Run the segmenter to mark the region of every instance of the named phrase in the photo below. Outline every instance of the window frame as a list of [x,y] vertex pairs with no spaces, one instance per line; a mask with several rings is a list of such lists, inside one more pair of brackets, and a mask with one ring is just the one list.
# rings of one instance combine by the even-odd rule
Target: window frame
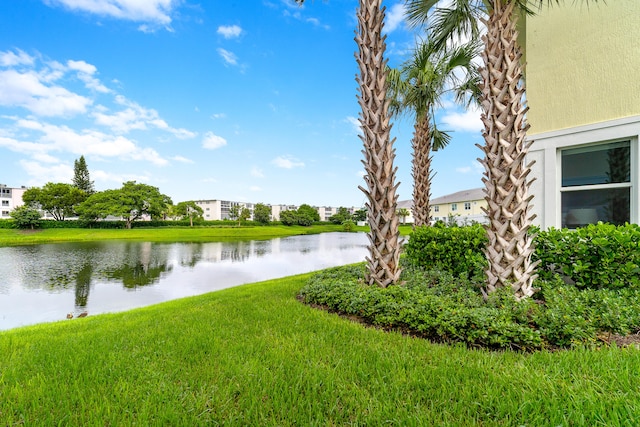
[[[557,147],[557,205],[558,225],[561,227],[567,227],[566,222],[563,218],[562,205],[562,198],[564,194],[575,193],[585,191],[607,190],[623,188],[629,188],[629,222],[635,222],[634,220],[637,216],[637,201],[635,195],[637,193],[638,177],[638,143],[637,138],[631,137],[624,137],[609,140],[595,141],[583,144],[570,145]],[[621,142],[629,142],[629,164],[630,172],[629,181],[625,182],[607,183],[576,185],[569,185],[563,186],[563,153],[573,150],[584,148],[588,149],[594,147],[615,144]],[[603,150],[600,152],[604,153],[607,151]]]

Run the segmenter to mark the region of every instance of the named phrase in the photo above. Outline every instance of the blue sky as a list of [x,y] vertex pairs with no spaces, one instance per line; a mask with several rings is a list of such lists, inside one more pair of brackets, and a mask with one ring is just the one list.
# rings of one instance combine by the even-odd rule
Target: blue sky
[[[358,136],[357,118],[355,44],[354,40],[356,0],[310,0],[301,8],[289,0],[224,1],[163,0],[1,0],[0,5],[0,183],[10,186],[41,186],[49,182],[72,182],[74,160],[84,155],[97,190],[119,188],[125,181],[134,180],[156,186],[176,202],[198,199],[217,199],[275,204],[308,204],[320,206],[363,206],[365,198],[357,185],[363,185],[362,144]],[[463,111],[446,100],[437,117],[442,128],[453,131],[452,145],[434,155],[433,197],[481,186],[481,168],[476,159],[483,153],[474,145],[482,142],[479,112]],[[392,67],[407,59],[417,34],[403,24],[402,1],[387,1],[387,56]],[[411,118],[394,122],[397,176],[400,200],[411,199]]]

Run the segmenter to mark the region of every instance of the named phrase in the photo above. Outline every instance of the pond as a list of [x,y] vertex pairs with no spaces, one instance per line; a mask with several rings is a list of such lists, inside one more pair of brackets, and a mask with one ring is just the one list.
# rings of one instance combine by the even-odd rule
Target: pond
[[164,243],[113,241],[51,244],[0,248],[0,330],[26,325],[100,313],[121,311],[249,283],[313,271],[329,267],[364,261],[367,251],[368,238],[365,233],[324,233],[315,235],[296,236],[263,241],[192,243]]

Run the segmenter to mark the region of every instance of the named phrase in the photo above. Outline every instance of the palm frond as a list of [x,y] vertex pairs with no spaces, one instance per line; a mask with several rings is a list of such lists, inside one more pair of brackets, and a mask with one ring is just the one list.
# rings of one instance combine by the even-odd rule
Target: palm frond
[[430,137],[432,141],[432,147],[433,151],[437,151],[446,147],[450,143],[452,138],[449,132],[440,130],[434,120],[432,120],[431,128],[430,133]]

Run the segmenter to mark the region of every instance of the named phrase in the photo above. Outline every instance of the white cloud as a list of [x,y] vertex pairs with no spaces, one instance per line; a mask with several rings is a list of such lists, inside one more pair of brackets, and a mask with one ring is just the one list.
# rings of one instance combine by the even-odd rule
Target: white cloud
[[101,170],[91,170],[91,176],[95,181],[106,182],[111,182],[116,183],[120,185],[125,182],[129,181],[144,182],[150,182],[150,178],[146,175],[124,174],[119,174],[108,172]]
[[207,132],[204,136],[202,143],[203,148],[213,150],[227,145],[227,141],[223,138],[217,135],[212,132]]
[[305,165],[304,163],[294,157],[290,156],[279,156],[272,160],[272,164],[280,168],[288,169],[292,169],[298,167],[304,167]]
[[12,69],[0,72],[0,105],[10,107],[22,107],[37,115],[50,117],[57,116],[69,117],[86,112],[88,106],[92,105],[92,100],[72,92],[63,87],[54,85],[47,85],[47,79],[53,79],[52,75],[42,76],[33,71],[20,72]]
[[177,155],[177,156],[172,157],[172,160],[183,163],[192,164],[194,163],[194,161],[189,159],[182,156]]
[[242,33],[242,28],[237,25],[232,25],[230,26],[219,26],[217,30],[217,33],[221,35],[226,39],[230,39],[239,37]]
[[251,176],[259,178],[264,178],[264,174],[262,170],[260,168],[254,167],[253,167],[250,172]]
[[401,25],[404,20],[405,12],[405,6],[401,3],[397,3],[387,10],[385,20],[384,29],[386,33],[391,33]]
[[458,167],[455,169],[457,173],[464,174],[481,174],[484,172],[484,168],[480,162],[476,161],[474,161],[471,165]]
[[362,131],[360,122],[358,118],[352,116],[348,116],[344,121],[347,123],[349,123],[352,127],[353,132],[357,134],[362,134]]
[[139,147],[134,141],[121,136],[115,136],[88,129],[79,132],[68,127],[43,123],[33,120],[24,119],[16,121],[17,128],[41,134],[39,137],[34,135],[35,142],[22,142],[6,138],[0,138],[0,145],[8,148],[13,151],[31,154],[34,158],[52,152],[64,152],[71,153],[77,156],[82,155],[91,155],[103,158],[109,158],[113,157],[125,160],[138,160],[150,162],[158,166],[165,166],[169,162],[160,156],[156,151],[150,148]]
[[110,91],[107,87],[103,85],[100,81],[92,76],[97,72],[97,68],[94,65],[86,63],[85,61],[77,61],[69,60],[67,62],[67,66],[70,70],[74,70],[78,72],[78,78],[85,83],[86,87],[92,90],[103,93],[109,93]]
[[321,28],[326,30],[330,30],[332,28],[328,25],[324,24],[322,24],[320,20],[316,18],[308,18],[307,17],[306,22],[310,23],[316,27]]
[[258,186],[250,186],[250,191],[254,192],[258,192],[262,191],[262,188]]
[[33,185],[40,186],[47,182],[69,182],[73,177],[73,168],[69,165],[62,164],[58,163],[58,164],[44,166],[40,163],[36,161],[25,160],[21,160],[20,165],[25,171],[32,178],[28,184]]
[[95,119],[95,123],[104,126],[108,127],[113,131],[120,134],[125,134],[133,130],[146,130],[150,127],[162,130],[171,133],[176,137],[180,139],[185,139],[194,138],[197,134],[188,130],[180,128],[174,128],[168,125],[165,120],[161,119],[157,111],[143,107],[138,104],[127,99],[121,95],[117,95],[115,99],[117,104],[127,107],[123,110],[111,114],[107,114],[108,108],[99,105],[91,115]]
[[10,51],[4,52],[0,52],[0,65],[6,67],[14,67],[20,65],[33,65],[35,59],[18,48],[15,53]]
[[218,54],[222,57],[226,65],[238,65],[238,60],[237,56],[233,53],[222,48],[218,48],[217,50]]
[[448,126],[450,130],[468,132],[479,132],[484,128],[480,118],[481,112],[475,109],[470,109],[463,112],[448,111],[441,117],[440,121],[444,124]]
[[227,117],[225,113],[215,113],[211,115],[212,120],[213,119],[223,119]]
[[168,28],[172,20],[171,15],[173,11],[180,2],[176,0],[62,0],[44,0],[47,5],[54,6],[59,6],[67,8],[73,11],[85,12],[108,17],[136,22],[147,23],[140,26],[140,29],[144,31],[151,31],[154,26],[163,26]]

